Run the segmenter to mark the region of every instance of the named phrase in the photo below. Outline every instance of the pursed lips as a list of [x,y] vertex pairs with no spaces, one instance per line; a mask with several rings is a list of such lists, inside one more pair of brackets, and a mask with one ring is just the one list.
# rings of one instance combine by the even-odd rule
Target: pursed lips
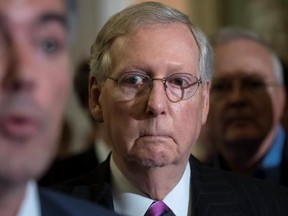
[[158,140],[171,139],[171,135],[169,135],[161,133],[144,133],[146,134],[142,134],[138,137],[141,139],[145,139],[154,140],[154,141]]
[[225,118],[224,120],[225,124],[233,124],[242,123],[246,123],[254,121],[254,119],[249,115],[234,115],[232,116],[232,115],[230,116]]
[[0,117],[0,131],[5,134],[12,138],[27,138],[33,136],[39,130],[40,126],[40,121],[35,117],[26,113],[22,113],[12,114],[12,113],[4,117]]

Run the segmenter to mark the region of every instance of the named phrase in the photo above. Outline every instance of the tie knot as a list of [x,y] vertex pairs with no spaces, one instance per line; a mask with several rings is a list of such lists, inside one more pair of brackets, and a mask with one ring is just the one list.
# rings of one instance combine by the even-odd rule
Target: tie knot
[[145,214],[145,216],[162,216],[164,215],[170,211],[171,211],[170,209],[164,202],[160,201],[154,201],[149,208]]

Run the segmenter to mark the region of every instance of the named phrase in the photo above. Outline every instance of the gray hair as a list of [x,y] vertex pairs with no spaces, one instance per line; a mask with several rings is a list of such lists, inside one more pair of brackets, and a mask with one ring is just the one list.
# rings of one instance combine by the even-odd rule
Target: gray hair
[[248,30],[239,28],[227,27],[218,32],[215,36],[212,41],[213,47],[218,46],[231,41],[239,39],[245,39],[253,41],[264,47],[270,54],[272,63],[273,70],[275,75],[276,79],[277,82],[282,85],[284,84],[283,69],[281,62],[278,56],[273,49],[269,46],[261,35],[253,31]]
[[199,28],[192,23],[188,16],[175,9],[158,2],[145,2],[130,6],[111,17],[101,30],[91,48],[91,53],[90,66],[91,74],[101,81],[104,81],[111,72],[112,68],[109,50],[115,40],[120,37],[124,36],[145,26],[160,24],[181,23],[185,24],[191,31],[197,43],[200,52],[199,65],[200,76],[204,82],[212,79],[213,60],[211,47],[206,37]]

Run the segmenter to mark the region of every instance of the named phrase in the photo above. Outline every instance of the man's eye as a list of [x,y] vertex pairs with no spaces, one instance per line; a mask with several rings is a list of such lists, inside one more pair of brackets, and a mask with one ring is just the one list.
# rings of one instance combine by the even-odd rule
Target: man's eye
[[217,82],[213,83],[211,92],[214,93],[222,93],[230,91],[232,88],[231,84],[230,84],[226,82]]
[[257,80],[246,80],[244,84],[243,83],[244,87],[245,88],[250,90],[254,90],[263,89],[261,88],[265,87],[265,83],[263,81]]
[[169,84],[174,85],[172,86],[184,87],[188,85],[188,83],[184,78],[180,77],[176,77],[172,79],[169,79]]
[[56,40],[51,38],[47,38],[47,39],[40,41],[41,50],[45,52],[47,54],[54,54],[61,50],[63,46],[63,45],[60,44],[62,43],[58,43],[60,42]]
[[174,76],[176,77],[171,77],[167,80],[169,84],[171,87],[175,87],[179,88],[179,87],[183,89],[183,88],[187,88],[197,83],[197,79],[194,77],[186,76],[188,77],[184,76]]
[[127,75],[120,79],[121,80],[121,84],[124,85],[142,85],[148,80],[146,80],[147,78],[143,76],[136,74],[129,74],[131,75]]

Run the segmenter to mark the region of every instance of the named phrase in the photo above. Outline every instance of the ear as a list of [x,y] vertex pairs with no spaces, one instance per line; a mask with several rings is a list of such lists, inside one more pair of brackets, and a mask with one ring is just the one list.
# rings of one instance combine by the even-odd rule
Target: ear
[[283,110],[285,110],[285,106],[287,101],[286,100],[287,95],[286,94],[285,86],[279,86],[277,90],[276,88],[275,94],[278,94],[275,97],[277,101],[276,102],[277,104],[275,110],[276,108],[276,115],[278,119],[277,118],[277,122],[278,120],[279,122],[284,114],[282,113],[286,112]]
[[97,80],[95,76],[94,77],[93,75],[89,77],[89,105],[90,111],[92,115],[97,122],[103,122],[103,117],[101,104],[100,104],[99,100],[101,92],[101,87]]
[[206,123],[208,114],[209,113],[210,99],[210,95],[211,81],[206,81],[208,82],[204,83],[203,87],[202,87],[203,89],[202,93],[203,101],[202,118],[202,125],[204,125]]

